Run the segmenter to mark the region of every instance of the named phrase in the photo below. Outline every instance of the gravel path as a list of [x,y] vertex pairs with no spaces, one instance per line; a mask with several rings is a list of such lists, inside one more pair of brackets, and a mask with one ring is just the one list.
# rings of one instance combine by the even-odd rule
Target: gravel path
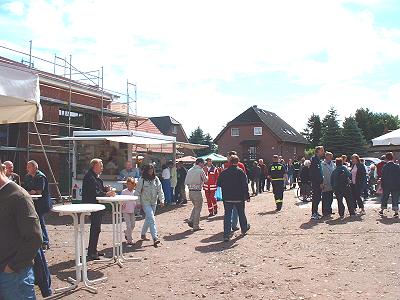
[[[99,294],[94,295],[81,288],[69,294],[57,295],[56,299],[252,299],[400,299],[399,276],[400,259],[399,220],[391,218],[392,212],[385,218],[380,218],[375,200],[367,204],[367,215],[339,220],[336,213],[332,219],[311,222],[309,204],[298,203],[293,191],[287,191],[285,195],[283,211],[275,214],[273,196],[270,192],[253,198],[246,208],[251,230],[247,236],[241,237],[238,232],[229,244],[222,242],[223,210],[221,202],[218,216],[207,219],[207,207],[203,207],[201,226],[206,230],[192,233],[184,222],[189,215],[192,205],[167,209],[157,216],[157,223],[162,242],[161,248],[154,248],[150,242],[137,242],[132,248],[125,248],[128,256],[143,258],[138,262],[127,262],[122,269],[116,265],[89,263],[89,278],[109,277],[106,283],[97,285]],[[65,278],[74,275],[74,260],[73,231],[70,218],[51,215],[47,220],[52,247],[47,253],[54,287],[66,286]],[[110,216],[106,217],[98,248],[110,255],[112,237],[111,233]],[[135,237],[139,239],[143,220],[136,221]]]

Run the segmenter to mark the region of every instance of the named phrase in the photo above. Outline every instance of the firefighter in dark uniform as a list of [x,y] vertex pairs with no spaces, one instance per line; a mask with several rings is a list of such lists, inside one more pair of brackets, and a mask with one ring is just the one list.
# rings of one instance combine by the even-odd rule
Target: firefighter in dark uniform
[[301,167],[301,163],[295,156],[295,159],[293,163],[294,167],[293,181],[293,185],[292,188],[295,188],[296,186],[297,181],[298,183]]
[[274,155],[273,158],[273,162],[269,168],[269,177],[272,183],[273,191],[274,196],[276,205],[276,211],[280,211],[282,209],[283,201],[283,197],[285,185],[285,180],[284,176],[286,172],[284,165],[279,162],[279,158],[278,155]]

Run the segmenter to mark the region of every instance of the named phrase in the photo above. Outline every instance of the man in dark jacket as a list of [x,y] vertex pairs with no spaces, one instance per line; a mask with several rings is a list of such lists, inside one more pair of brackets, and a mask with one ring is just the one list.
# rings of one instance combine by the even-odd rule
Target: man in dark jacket
[[49,239],[47,231],[45,224],[45,215],[49,212],[52,207],[52,203],[50,195],[49,186],[47,178],[44,173],[39,170],[39,167],[37,162],[33,160],[27,162],[27,174],[24,179],[24,183],[23,187],[27,190],[29,194],[34,195],[41,195],[41,198],[34,198],[34,205],[39,218],[43,236],[43,249],[49,249]]
[[273,162],[269,168],[268,175],[269,173],[269,179],[270,179],[272,183],[273,191],[274,196],[276,205],[276,211],[278,212],[282,209],[284,192],[285,186],[285,178],[286,170],[283,164],[279,163],[279,156],[274,154],[273,158]]
[[379,213],[382,217],[384,214],[384,210],[387,209],[387,205],[389,196],[390,194],[392,197],[392,208],[394,212],[394,217],[397,218],[399,217],[399,210],[398,205],[400,194],[400,166],[394,163],[394,157],[392,152],[388,152],[385,157],[387,162],[382,170],[382,174],[381,181],[383,192],[381,205],[381,209]]
[[[91,160],[90,165],[90,169],[85,175],[83,180],[82,191],[82,203],[89,203],[94,204],[98,203],[95,197],[110,196],[114,196],[115,192],[110,189],[110,187],[104,187],[103,182],[99,177],[103,170],[103,164],[101,159],[96,158]],[[99,260],[99,254],[97,250],[97,246],[101,230],[102,216],[102,211],[91,213],[90,220],[91,221],[90,232],[88,248],[88,256],[89,260]]]
[[42,235],[38,216],[36,212],[31,198],[29,194],[15,183],[9,180],[5,174],[5,166],[0,163],[0,201],[1,205],[0,214],[0,235],[1,239],[0,248],[0,299],[35,299],[34,278],[32,267],[34,258],[42,242]]
[[318,207],[321,200],[322,191],[323,183],[323,176],[321,162],[321,158],[324,157],[325,152],[323,146],[317,146],[315,149],[315,155],[311,158],[310,174],[312,190],[313,193],[312,198],[312,214],[311,219],[317,220],[322,217],[318,212]]
[[267,171],[267,167],[265,164],[263,159],[259,159],[259,163],[258,164],[260,168],[259,185],[259,192],[260,194],[264,192],[265,190],[265,183]]
[[221,187],[225,211],[224,220],[224,241],[229,241],[231,232],[232,220],[231,221],[233,207],[237,208],[241,230],[244,236],[250,228],[245,213],[245,200],[250,201],[250,198],[246,174],[238,167],[239,159],[235,154],[230,157],[230,166],[222,172],[218,179],[217,186]]
[[186,190],[185,181],[187,173],[187,171],[182,162],[178,162],[177,165],[177,184],[175,188],[175,201],[179,204],[187,204]]

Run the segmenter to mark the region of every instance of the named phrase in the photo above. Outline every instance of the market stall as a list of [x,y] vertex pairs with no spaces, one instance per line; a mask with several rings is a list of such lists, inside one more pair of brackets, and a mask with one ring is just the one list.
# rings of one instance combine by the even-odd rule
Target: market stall
[[[82,191],[82,184],[83,178],[89,167],[90,160],[94,158],[99,158],[103,160],[104,170],[101,176],[105,185],[109,185],[113,187],[118,191],[123,190],[123,184],[118,177],[119,172],[125,167],[125,162],[133,160],[134,147],[140,146],[143,149],[148,149],[154,146],[172,147],[173,153],[173,157],[176,157],[176,150],[182,147],[189,147],[197,149],[201,149],[208,146],[176,142],[176,137],[136,131],[126,130],[122,131],[74,131],[72,137],[56,138],[53,140],[62,141],[73,141],[73,163],[72,194],[72,200],[77,201],[81,201]],[[143,163],[151,163],[151,156],[144,152],[143,157]]]

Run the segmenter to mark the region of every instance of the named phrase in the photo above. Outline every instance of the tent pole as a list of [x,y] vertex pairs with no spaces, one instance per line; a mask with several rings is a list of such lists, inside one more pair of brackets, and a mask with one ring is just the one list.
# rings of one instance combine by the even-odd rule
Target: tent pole
[[49,161],[43,144],[42,140],[37,127],[36,122],[33,122],[40,144],[46,161],[53,181],[55,183],[57,195],[59,200],[61,201],[62,199],[60,191],[57,183],[53,172]]
[[176,158],[177,146],[175,141],[173,144],[173,163],[174,167],[176,163]]

